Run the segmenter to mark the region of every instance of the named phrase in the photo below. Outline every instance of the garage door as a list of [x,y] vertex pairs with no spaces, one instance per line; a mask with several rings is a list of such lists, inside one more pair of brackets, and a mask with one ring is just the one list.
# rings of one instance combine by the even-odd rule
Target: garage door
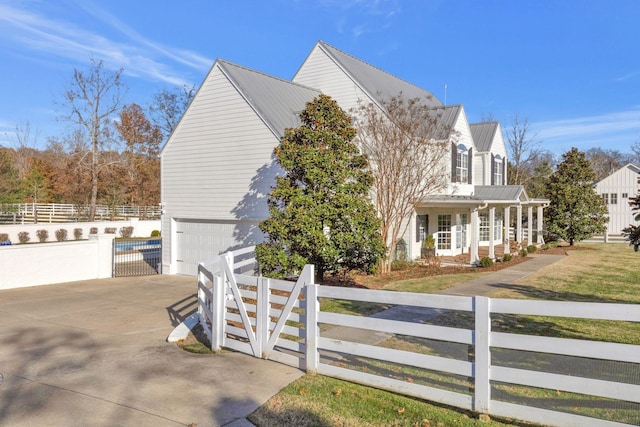
[[242,221],[218,221],[196,220],[176,220],[176,230],[175,234],[176,244],[176,270],[177,274],[197,276],[197,266],[199,262],[205,261],[227,251],[257,244],[262,240],[262,235],[257,227],[257,223]]

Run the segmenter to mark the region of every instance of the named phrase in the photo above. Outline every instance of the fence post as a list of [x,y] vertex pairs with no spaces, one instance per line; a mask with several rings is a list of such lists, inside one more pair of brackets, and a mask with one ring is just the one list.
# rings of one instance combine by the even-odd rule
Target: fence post
[[258,347],[257,352],[263,359],[269,358],[268,357],[264,350],[267,346],[269,339],[269,330],[270,318],[269,314],[270,304],[269,298],[270,294],[270,279],[261,277],[257,277],[257,287],[256,322],[256,339]]
[[318,369],[319,361],[318,343],[319,337],[319,330],[318,317],[320,309],[318,295],[319,285],[313,283],[314,277],[314,265],[307,265],[303,271],[303,275],[306,272],[308,276],[305,280],[307,284],[305,287],[305,316],[306,320],[305,329],[306,334],[305,339],[305,349],[306,371],[312,374],[316,374]]
[[475,322],[475,354],[474,373],[475,383],[474,406],[474,411],[483,414],[489,414],[490,390],[490,367],[491,363],[490,344],[491,321],[490,314],[490,299],[486,297],[474,296]]
[[[222,265],[225,259],[221,257],[219,261],[219,271],[213,274],[213,280],[212,289],[213,299],[211,305],[211,309],[213,313],[212,326],[211,324],[212,350],[217,351],[224,345],[225,315],[226,311],[225,302],[226,297],[225,294],[226,281],[224,279],[224,266]],[[212,270],[215,271],[216,266],[212,266]]]

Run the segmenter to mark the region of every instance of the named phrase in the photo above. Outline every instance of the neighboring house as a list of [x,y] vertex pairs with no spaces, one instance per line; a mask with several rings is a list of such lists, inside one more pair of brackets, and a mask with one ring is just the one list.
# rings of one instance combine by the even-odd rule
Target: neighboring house
[[639,222],[634,220],[634,216],[632,208],[629,204],[629,198],[637,196],[640,189],[640,168],[632,164],[628,164],[596,183],[596,193],[601,195],[608,209],[609,220],[607,226],[607,235],[620,236],[622,230],[632,224],[638,224]]
[[[421,242],[431,233],[436,238],[438,255],[470,254],[472,263],[478,261],[479,246],[489,246],[489,256],[495,256],[495,247],[504,244],[508,251],[512,227],[507,226],[515,219],[515,240],[542,243],[542,209],[549,201],[529,199],[522,186],[507,186],[506,151],[499,124],[494,122],[469,125],[463,105],[445,106],[429,92],[396,77],[322,42],[318,42],[290,82],[220,60],[216,61],[162,152],[163,272],[195,275],[197,263],[228,250],[261,242],[263,237],[256,225],[268,216],[267,195],[281,170],[274,161],[273,152],[286,128],[298,126],[297,116],[307,103],[321,93],[329,95],[348,113],[362,103],[380,105],[382,99],[400,94],[407,98],[421,98],[441,116],[443,124],[452,130],[450,154],[447,158],[448,184],[445,190],[422,201],[411,218],[407,218],[407,231],[403,237],[408,255],[412,258],[420,257]],[[528,217],[526,238],[522,225],[524,213]],[[537,222],[536,230],[532,230],[533,222]]]

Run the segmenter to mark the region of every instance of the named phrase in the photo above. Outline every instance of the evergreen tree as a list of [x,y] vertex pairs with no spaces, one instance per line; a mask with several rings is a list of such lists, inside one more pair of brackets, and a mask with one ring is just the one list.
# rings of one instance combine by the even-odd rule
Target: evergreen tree
[[572,246],[575,241],[580,241],[606,231],[607,217],[607,208],[602,199],[595,191],[595,176],[585,155],[576,148],[572,149],[563,155],[563,160],[552,175],[547,188],[550,205],[547,211],[547,229],[550,233],[568,241]]
[[[630,224],[629,226],[623,229],[621,234],[628,240],[630,245],[634,246],[634,250],[638,253],[640,246],[640,227],[636,224]],[[629,204],[632,208],[633,215],[635,222],[640,221],[640,191],[636,196],[629,199]]]
[[280,277],[299,272],[306,263],[315,264],[317,279],[321,281],[325,272],[335,273],[342,270],[358,269],[368,271],[374,269],[385,252],[380,233],[380,223],[369,196],[373,181],[366,156],[360,154],[357,146],[353,143],[356,133],[350,118],[329,96],[321,95],[306,105],[300,115],[301,127],[286,130],[280,144],[274,151],[276,159],[285,172],[284,176],[277,177],[276,184],[269,196],[268,202],[270,217],[260,224],[260,228],[268,237],[267,241],[257,246],[256,256],[265,274]]

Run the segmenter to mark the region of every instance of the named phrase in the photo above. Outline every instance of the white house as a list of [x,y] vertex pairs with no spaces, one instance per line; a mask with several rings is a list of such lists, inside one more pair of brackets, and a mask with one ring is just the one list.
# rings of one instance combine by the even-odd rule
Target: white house
[[[216,61],[162,152],[162,190],[163,272],[196,275],[196,264],[228,250],[260,242],[264,238],[256,225],[268,216],[267,196],[280,170],[272,154],[286,128],[298,126],[297,116],[307,103],[321,93],[331,95],[347,113],[358,106],[359,102],[380,104],[381,99],[400,94],[407,98],[420,98],[432,108],[442,110],[442,122],[455,132],[447,162],[449,182],[445,191],[422,201],[408,222],[407,231],[403,237],[410,258],[419,257],[422,240],[430,233],[437,239],[437,255],[470,254],[471,262],[478,262],[479,246],[487,246],[489,255],[494,256],[497,245],[509,248],[512,218],[516,224],[513,237],[519,241],[542,243],[542,209],[549,201],[529,199],[522,186],[505,186],[508,171],[506,167],[507,155],[499,124],[494,122],[469,125],[463,105],[445,106],[432,94],[321,41],[316,44],[291,81],[284,80],[220,60]],[[522,226],[525,216],[529,217],[526,233]],[[537,222],[536,231],[531,228]]]
[[601,195],[608,209],[609,220],[607,226],[607,235],[621,235],[621,230],[627,227],[631,224],[638,224],[639,222],[634,220],[634,216],[632,208],[629,204],[629,198],[637,196],[640,189],[640,168],[632,164],[628,164],[596,183],[596,192]]

